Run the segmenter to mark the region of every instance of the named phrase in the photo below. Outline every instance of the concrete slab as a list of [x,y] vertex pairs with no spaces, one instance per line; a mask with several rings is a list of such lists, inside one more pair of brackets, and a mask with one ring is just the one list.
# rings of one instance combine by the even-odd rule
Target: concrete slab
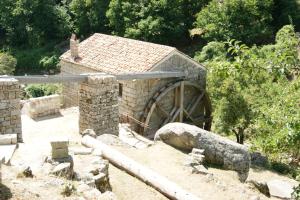
[[11,158],[12,158],[15,151],[17,147],[17,145],[13,144],[15,145],[0,145],[0,161],[2,157],[3,159],[4,157],[4,164],[6,165],[10,165]]

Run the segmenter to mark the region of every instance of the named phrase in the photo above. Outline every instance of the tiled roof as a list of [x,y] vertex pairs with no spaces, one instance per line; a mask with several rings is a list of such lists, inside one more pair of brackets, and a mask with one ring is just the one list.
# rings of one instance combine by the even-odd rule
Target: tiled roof
[[71,57],[70,50],[65,53],[60,58],[65,61],[74,63],[104,72],[114,74],[132,72],[144,72],[150,70],[157,63],[167,56],[176,49],[172,47],[146,42],[115,36],[108,35],[96,33],[90,37],[79,44],[79,58],[75,60]]

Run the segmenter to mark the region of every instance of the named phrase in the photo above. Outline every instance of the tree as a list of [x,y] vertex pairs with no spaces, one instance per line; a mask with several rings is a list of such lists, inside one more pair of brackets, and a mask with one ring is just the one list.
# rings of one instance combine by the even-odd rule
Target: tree
[[7,53],[1,53],[0,51],[0,75],[9,75],[13,74],[14,71],[17,63],[17,60],[12,56]]
[[148,41],[168,44],[183,41],[188,38],[188,31],[191,27],[195,17],[195,13],[199,11],[209,0],[201,0],[203,1],[195,0],[156,0],[134,1],[127,0],[123,1],[119,0],[111,0],[107,14],[110,27],[114,30],[113,32],[118,35]]
[[7,41],[11,44],[16,45],[23,45],[38,46],[45,43],[49,40],[66,38],[70,34],[71,26],[70,18],[65,7],[57,5],[54,0],[18,0],[14,1],[8,0],[2,0],[0,3],[0,25],[5,31],[7,37]]
[[72,0],[69,7],[73,15],[74,24],[75,32],[80,35],[85,36],[87,36],[92,33],[97,32],[108,32],[108,21],[106,17],[106,13],[110,1],[108,0]]
[[221,1],[217,0],[212,0],[207,6],[198,13],[196,22],[195,24],[196,28],[200,28],[203,32],[202,37],[209,41],[225,41],[229,39],[234,39],[242,41],[247,44],[262,43],[268,41],[272,38],[272,29],[271,25],[272,19],[272,12],[273,0],[267,0],[263,1],[259,0],[225,0]]

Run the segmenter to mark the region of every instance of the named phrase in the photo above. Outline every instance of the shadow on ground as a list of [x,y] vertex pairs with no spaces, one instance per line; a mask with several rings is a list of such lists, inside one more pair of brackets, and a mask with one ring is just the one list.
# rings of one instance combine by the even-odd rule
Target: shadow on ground
[[36,122],[47,120],[55,118],[60,118],[64,116],[60,113],[56,113],[58,114],[55,114],[43,117],[39,117],[34,119],[32,119]]
[[12,198],[12,194],[10,189],[6,186],[0,183],[0,200],[7,200]]

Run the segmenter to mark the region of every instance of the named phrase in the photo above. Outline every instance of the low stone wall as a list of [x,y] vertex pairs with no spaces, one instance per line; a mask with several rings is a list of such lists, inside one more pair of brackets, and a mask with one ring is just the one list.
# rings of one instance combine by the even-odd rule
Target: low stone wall
[[17,134],[18,140],[18,142],[22,142],[21,116],[20,107],[20,87],[19,83],[16,79],[8,78],[1,78],[0,81],[0,135],[3,134]]
[[118,96],[118,83],[115,76],[107,75],[97,75],[93,76],[89,76],[87,81],[80,85],[79,97],[79,110],[80,114],[79,119],[79,123],[80,133],[87,129],[93,129],[97,135],[107,134],[111,134],[118,135],[119,129],[119,119]]
[[59,113],[59,110],[61,106],[61,99],[60,95],[51,95],[49,96],[40,97],[36,98],[29,98],[31,99],[25,101],[24,104],[23,108],[23,112],[28,115],[32,118],[45,117],[43,116],[53,115]]

